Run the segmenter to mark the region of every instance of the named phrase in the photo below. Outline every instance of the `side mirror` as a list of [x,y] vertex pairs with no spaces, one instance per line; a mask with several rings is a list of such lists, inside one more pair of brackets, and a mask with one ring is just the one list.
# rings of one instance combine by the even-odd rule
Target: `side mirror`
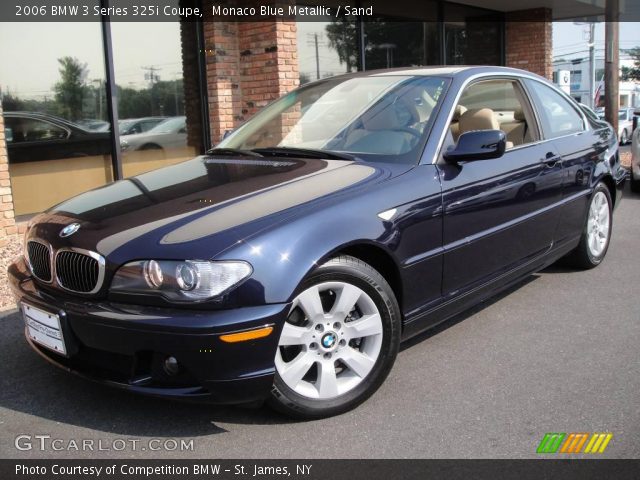
[[504,132],[500,130],[476,130],[461,134],[454,148],[444,153],[444,159],[448,162],[455,163],[461,161],[470,161],[492,159],[501,157],[504,153],[506,148],[506,137]]

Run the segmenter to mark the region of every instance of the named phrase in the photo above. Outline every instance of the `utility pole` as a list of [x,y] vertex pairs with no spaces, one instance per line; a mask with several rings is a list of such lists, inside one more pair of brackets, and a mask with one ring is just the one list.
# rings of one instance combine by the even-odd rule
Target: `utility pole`
[[178,90],[177,86],[178,82],[178,74],[182,72],[174,72],[174,89],[175,109],[175,115],[178,116],[180,115],[179,109],[178,94]]
[[605,119],[613,126],[614,132],[618,133],[619,88],[619,0],[606,0],[605,13]]
[[316,79],[320,79],[320,68],[319,49],[319,45],[323,43],[322,40],[322,35],[317,33],[308,34],[309,39],[307,45],[315,46],[316,71]]
[[154,72],[160,71],[161,68],[153,66],[144,66],[140,68],[147,72],[144,76],[145,80],[149,80],[150,102],[150,115],[154,116],[154,108],[153,87],[154,83],[158,81],[160,77]]

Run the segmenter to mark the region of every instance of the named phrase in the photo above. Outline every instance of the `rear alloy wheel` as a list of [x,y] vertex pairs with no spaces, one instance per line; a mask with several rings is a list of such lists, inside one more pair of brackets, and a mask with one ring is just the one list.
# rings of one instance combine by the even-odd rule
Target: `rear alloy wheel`
[[591,197],[584,229],[578,246],[568,257],[569,261],[577,267],[588,269],[593,268],[601,263],[607,252],[610,240],[612,227],[612,201],[608,188],[603,183],[599,183],[596,187]]
[[382,276],[370,266],[354,258],[343,256],[331,260],[317,269],[303,285],[292,303],[291,311],[282,330],[275,359],[276,375],[270,403],[281,412],[301,418],[319,418],[341,413],[354,407],[374,393],[386,377],[397,355],[400,333],[400,313],[391,289]]

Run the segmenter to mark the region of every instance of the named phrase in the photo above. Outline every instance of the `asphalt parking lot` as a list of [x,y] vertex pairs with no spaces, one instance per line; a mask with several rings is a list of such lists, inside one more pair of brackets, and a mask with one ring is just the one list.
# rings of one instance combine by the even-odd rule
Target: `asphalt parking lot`
[[[30,350],[22,336],[22,322],[15,310],[0,317],[0,458],[174,458],[178,457],[267,458],[385,458],[536,457],[535,449],[546,432],[611,432],[615,436],[602,456],[610,458],[640,457],[640,255],[640,197],[627,192],[614,218],[613,238],[606,261],[595,270],[583,272],[554,267],[532,277],[504,295],[450,321],[404,346],[392,372],[378,393],[358,409],[339,417],[313,422],[292,422],[264,408],[255,410],[176,403],[134,396],[75,378],[49,365]],[[108,450],[79,452],[68,448],[68,441],[92,439],[108,447],[114,439],[144,441],[150,439],[193,439],[193,451]],[[48,435],[61,441],[62,451],[19,450],[13,445],[18,435]]]

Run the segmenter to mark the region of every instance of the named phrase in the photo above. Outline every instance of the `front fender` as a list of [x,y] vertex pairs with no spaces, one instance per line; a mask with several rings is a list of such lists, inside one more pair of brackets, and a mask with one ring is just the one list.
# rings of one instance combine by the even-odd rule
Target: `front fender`
[[[291,301],[302,280],[321,263],[338,252],[353,245],[368,245],[378,247],[393,260],[401,274],[401,280],[409,278],[435,279],[420,286],[407,289],[410,304],[412,297],[423,298],[427,289],[439,290],[440,265],[429,264],[429,252],[437,251],[442,245],[441,191],[437,171],[432,164],[416,168],[375,188],[347,197],[335,198],[316,208],[277,225],[245,240],[239,240],[235,245],[216,257],[221,260],[243,259],[252,264],[254,271],[250,279],[237,290],[237,297],[243,304],[256,302],[275,303]],[[391,210],[393,215],[378,215]]]

